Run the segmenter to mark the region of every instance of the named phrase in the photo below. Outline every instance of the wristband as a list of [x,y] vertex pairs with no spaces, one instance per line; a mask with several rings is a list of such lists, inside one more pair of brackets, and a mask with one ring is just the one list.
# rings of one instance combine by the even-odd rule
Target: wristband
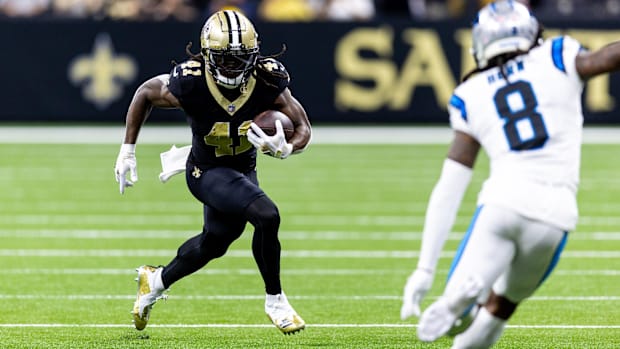
[[122,144],[120,149],[120,153],[127,154],[135,154],[135,152],[136,144]]

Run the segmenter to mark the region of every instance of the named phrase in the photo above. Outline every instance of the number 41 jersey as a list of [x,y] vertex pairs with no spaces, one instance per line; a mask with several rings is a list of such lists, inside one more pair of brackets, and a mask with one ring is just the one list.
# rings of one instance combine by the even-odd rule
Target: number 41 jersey
[[485,182],[478,198],[478,204],[493,204],[513,209],[527,217],[547,222],[565,230],[574,230],[577,220],[577,210],[576,195],[579,179],[583,117],[581,105],[581,96],[584,84],[575,69],[575,58],[582,46],[572,38],[565,36],[548,40],[528,53],[509,61],[505,66],[506,81],[498,68],[492,68],[474,76],[457,87],[449,103],[450,119],[453,129],[466,133],[477,139],[490,158],[490,176]]
[[274,108],[274,101],[289,85],[289,76],[283,65],[273,58],[263,58],[258,61],[255,70],[239,94],[230,96],[225,89],[220,89],[211,74],[207,72],[203,61],[191,59],[175,66],[169,76],[168,89],[179,101],[188,118],[193,137],[192,148],[189,159],[192,164],[204,169],[221,166],[230,167],[244,173],[254,169],[256,165],[256,150],[247,139],[247,132],[254,117],[263,111]]

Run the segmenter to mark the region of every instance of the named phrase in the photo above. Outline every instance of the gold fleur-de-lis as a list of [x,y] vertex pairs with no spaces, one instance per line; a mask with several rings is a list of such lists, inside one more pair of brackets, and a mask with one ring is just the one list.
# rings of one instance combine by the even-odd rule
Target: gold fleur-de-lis
[[137,64],[133,58],[127,55],[121,54],[116,54],[110,37],[106,32],[96,37],[92,52],[79,55],[72,60],[69,66],[68,71],[69,78],[74,85],[81,85],[84,98],[93,103],[100,109],[104,109],[113,102],[121,97],[123,84],[131,83],[136,77],[138,68]]
[[192,172],[192,176],[197,179],[201,177],[202,173],[202,172],[199,168],[198,169],[195,165]]

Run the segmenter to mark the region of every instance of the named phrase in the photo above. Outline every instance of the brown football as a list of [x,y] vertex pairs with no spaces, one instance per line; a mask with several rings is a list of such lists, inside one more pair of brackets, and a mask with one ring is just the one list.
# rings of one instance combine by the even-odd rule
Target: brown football
[[285,114],[279,111],[275,110],[266,110],[256,116],[252,121],[261,128],[267,135],[272,136],[276,133],[275,121],[280,120],[282,124],[285,135],[287,141],[291,138],[294,132],[294,125],[291,119]]

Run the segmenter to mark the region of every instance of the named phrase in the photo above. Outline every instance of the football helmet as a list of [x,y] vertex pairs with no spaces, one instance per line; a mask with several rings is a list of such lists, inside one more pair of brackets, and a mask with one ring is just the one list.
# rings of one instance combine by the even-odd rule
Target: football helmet
[[239,12],[231,10],[223,10],[215,13],[206,20],[201,32],[201,52],[208,67],[208,71],[214,78],[217,84],[230,89],[236,88],[246,82],[255,67],[259,53],[258,35],[253,25],[249,19]]
[[530,50],[536,43],[539,37],[539,22],[530,12],[526,6],[516,1],[510,0],[500,0],[487,5],[479,11],[477,19],[474,21],[472,30],[473,44],[472,51],[478,68],[483,70],[488,64],[489,60],[502,54],[521,51],[526,52]]

